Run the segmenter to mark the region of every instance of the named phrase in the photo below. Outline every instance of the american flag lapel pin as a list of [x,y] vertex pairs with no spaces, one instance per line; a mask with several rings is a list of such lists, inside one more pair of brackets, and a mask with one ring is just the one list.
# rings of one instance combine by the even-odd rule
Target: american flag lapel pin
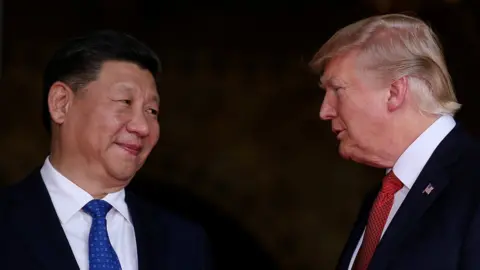
[[434,187],[429,183],[427,187],[424,189],[422,193],[426,193],[427,195],[431,195],[430,194],[434,189]]

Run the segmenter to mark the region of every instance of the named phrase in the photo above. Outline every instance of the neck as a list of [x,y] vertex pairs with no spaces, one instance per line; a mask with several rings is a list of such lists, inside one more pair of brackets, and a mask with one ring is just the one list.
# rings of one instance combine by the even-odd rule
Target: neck
[[[398,159],[413,142],[424,132],[438,119],[442,116],[438,115],[417,113],[416,111],[415,115],[409,114],[404,115],[401,119],[396,120],[392,121],[389,129],[391,134],[390,138],[392,138],[389,143],[390,147],[391,158],[392,162],[390,167],[392,167]],[[415,121],[410,120],[415,118]]]

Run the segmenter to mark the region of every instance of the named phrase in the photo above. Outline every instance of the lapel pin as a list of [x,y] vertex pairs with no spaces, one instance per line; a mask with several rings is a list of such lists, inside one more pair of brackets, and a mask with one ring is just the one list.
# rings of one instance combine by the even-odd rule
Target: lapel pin
[[434,189],[434,187],[429,183],[427,187],[424,189],[422,193],[426,193],[427,195],[431,195],[430,194]]

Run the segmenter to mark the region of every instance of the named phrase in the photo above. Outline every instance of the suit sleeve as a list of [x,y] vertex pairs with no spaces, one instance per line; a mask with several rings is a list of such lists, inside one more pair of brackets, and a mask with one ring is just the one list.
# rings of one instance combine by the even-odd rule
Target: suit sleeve
[[198,242],[199,244],[198,246],[199,250],[198,255],[199,253],[199,262],[200,270],[213,270],[215,269],[213,263],[213,255],[211,243],[207,235],[207,234],[202,227],[200,227],[199,232]]
[[463,270],[469,270],[480,269],[480,202],[475,209],[471,223],[469,227],[468,233],[466,233],[463,246],[461,252],[460,260],[458,269]]

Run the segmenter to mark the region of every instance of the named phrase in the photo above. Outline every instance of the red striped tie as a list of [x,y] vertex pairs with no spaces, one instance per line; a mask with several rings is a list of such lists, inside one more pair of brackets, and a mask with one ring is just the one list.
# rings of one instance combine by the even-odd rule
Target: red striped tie
[[370,213],[363,240],[361,247],[356,258],[353,270],[365,270],[367,269],[371,259],[380,240],[386,222],[394,201],[394,194],[402,188],[403,186],[402,182],[396,177],[392,170],[383,178],[382,188],[377,196]]

